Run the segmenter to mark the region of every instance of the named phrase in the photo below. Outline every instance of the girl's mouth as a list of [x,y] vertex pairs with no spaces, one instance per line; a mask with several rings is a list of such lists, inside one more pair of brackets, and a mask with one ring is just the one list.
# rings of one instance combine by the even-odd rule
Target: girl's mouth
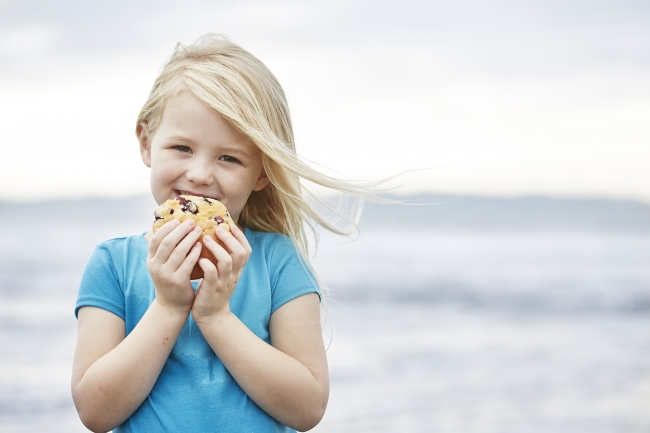
[[212,198],[216,200],[219,200],[215,198],[207,195],[194,192],[186,190],[174,190],[174,191],[177,196],[180,195],[189,195],[207,198]]

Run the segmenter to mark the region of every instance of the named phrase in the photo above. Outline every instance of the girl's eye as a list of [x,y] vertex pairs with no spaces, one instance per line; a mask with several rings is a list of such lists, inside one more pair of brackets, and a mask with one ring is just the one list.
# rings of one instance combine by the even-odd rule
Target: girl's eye
[[235,163],[239,163],[239,160],[233,157],[227,155],[223,155],[225,156],[220,157],[220,160],[227,162]]
[[191,153],[192,152],[190,148],[187,146],[178,145],[173,147],[174,149],[179,151],[180,152],[187,153]]

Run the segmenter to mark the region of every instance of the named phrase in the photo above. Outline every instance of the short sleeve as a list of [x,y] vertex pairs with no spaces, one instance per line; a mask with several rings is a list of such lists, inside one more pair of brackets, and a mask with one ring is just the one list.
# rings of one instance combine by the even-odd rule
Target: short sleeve
[[272,312],[287,302],[300,296],[309,293],[316,293],[320,295],[317,282],[309,267],[301,257],[292,241],[286,235],[278,238],[273,249],[270,260],[270,278],[272,294]]
[[91,306],[101,308],[111,312],[125,320],[125,308],[124,293],[120,284],[117,271],[114,260],[109,249],[106,244],[101,244],[96,247],[87,264],[83,274],[81,282],[75,310],[76,317],[80,308],[86,306]]

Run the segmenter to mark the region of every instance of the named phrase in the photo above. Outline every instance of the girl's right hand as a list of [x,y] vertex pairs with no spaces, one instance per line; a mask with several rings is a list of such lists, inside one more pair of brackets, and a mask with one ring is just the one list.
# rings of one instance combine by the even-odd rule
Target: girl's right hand
[[202,231],[199,227],[195,227],[194,220],[187,220],[181,224],[178,220],[172,220],[159,229],[150,239],[148,252],[147,265],[155,287],[157,302],[170,310],[188,314],[192,306],[195,294],[190,282],[190,275],[200,256],[201,248],[201,243],[197,242],[201,235]]

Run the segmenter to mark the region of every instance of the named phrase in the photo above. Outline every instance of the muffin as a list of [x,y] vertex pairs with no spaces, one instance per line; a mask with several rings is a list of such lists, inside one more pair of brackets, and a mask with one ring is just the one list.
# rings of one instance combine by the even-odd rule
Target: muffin
[[[168,200],[157,208],[154,212],[155,219],[153,225],[153,231],[154,233],[166,223],[174,219],[178,219],[181,223],[188,219],[193,219],[197,226],[201,228],[203,232],[199,240],[202,244],[204,236],[210,236],[222,246],[224,246],[222,242],[217,238],[215,233],[219,225],[228,231],[235,224],[225,206],[220,202],[215,199],[189,195],[180,195],[173,199]],[[202,247],[200,258],[206,258],[216,265],[217,261],[213,255],[207,248]],[[197,263],[192,272],[190,277],[192,280],[203,278],[203,271]]]

